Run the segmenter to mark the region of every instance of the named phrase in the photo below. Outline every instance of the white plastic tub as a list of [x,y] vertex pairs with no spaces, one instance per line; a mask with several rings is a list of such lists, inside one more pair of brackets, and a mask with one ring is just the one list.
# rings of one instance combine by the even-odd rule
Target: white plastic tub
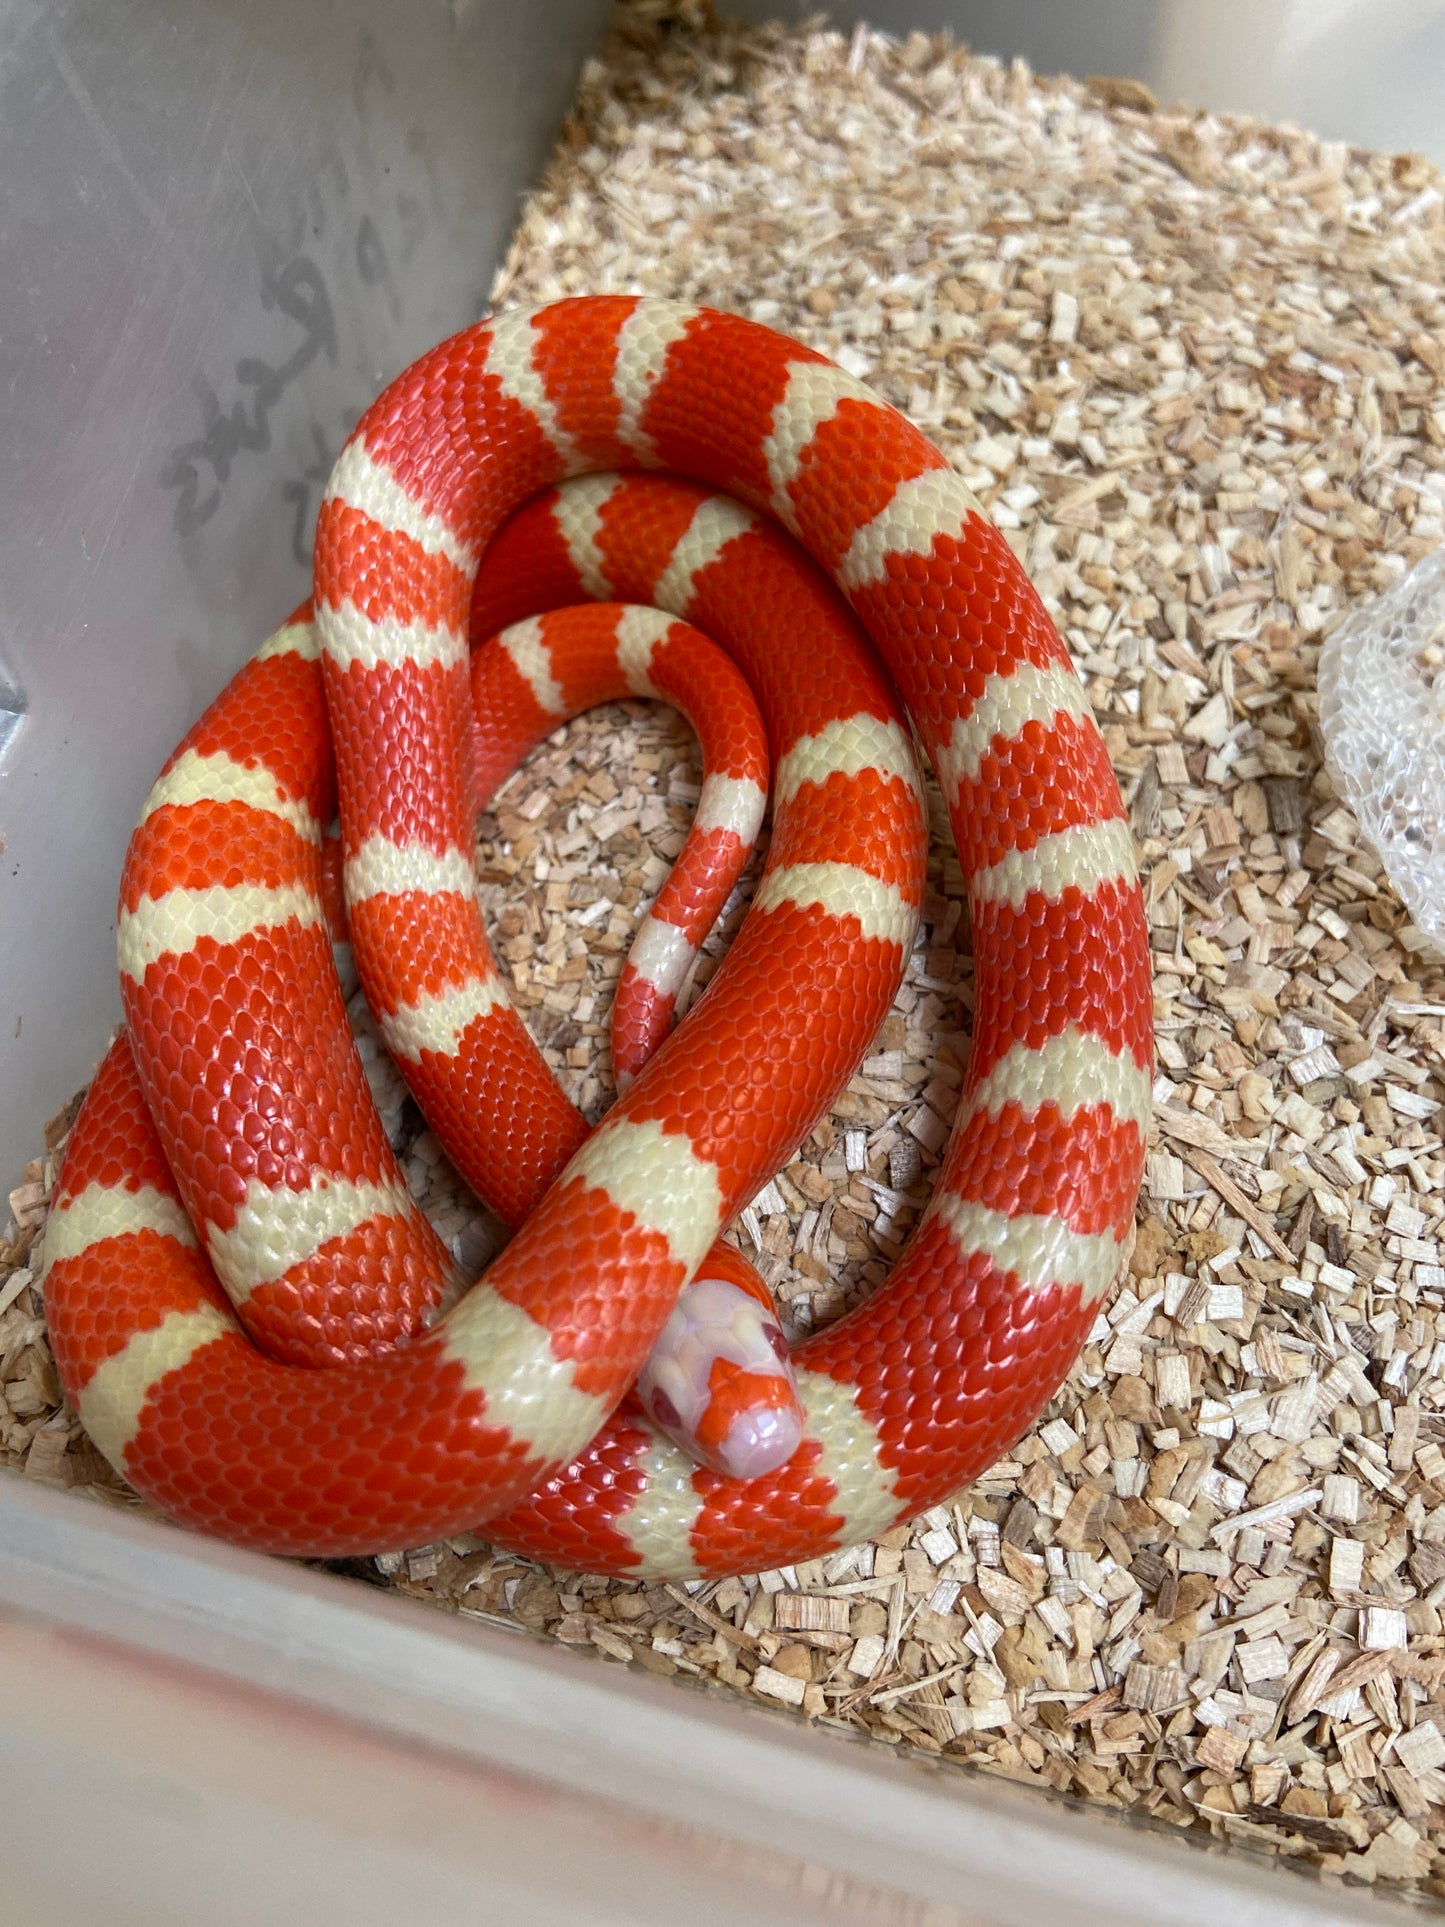
[[[352,0],[0,0],[0,167],[7,184],[0,304],[0,496],[6,533],[0,655],[0,1162],[13,1183],[43,1121],[88,1073],[117,1014],[112,916],[123,841],[155,768],[191,718],[306,585],[304,530],[336,441],[387,375],[478,311],[519,191],[546,153],[580,61],[602,27],[606,0]],[[0,1474],[0,1920],[131,1923],[610,1922],[1145,1923],[1313,1924],[1402,1918],[1401,1908],[972,1775],[806,1729],[798,1721],[415,1606],[352,1581],[233,1551]]]

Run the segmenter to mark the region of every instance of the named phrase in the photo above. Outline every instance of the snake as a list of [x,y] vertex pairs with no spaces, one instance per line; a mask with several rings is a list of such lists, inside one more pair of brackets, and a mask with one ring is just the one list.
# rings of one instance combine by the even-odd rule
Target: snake
[[[589,295],[487,317],[418,359],[366,412],[338,458],[317,517],[312,604],[271,638],[162,771],[130,844],[117,928],[125,1025],[88,1091],[65,1148],[45,1237],[44,1304],[59,1378],[95,1445],[140,1495],[183,1525],[270,1553],[324,1558],[392,1551],[479,1530],[496,1545],[576,1571],[694,1580],[792,1565],[862,1541],[951,1499],[1016,1443],[1070,1371],[1125,1256],[1144,1162],[1152,1079],[1151,957],[1135,855],[1117,779],[1067,649],[1008,541],[928,437],[864,383],[810,348],[737,314],[637,295]],[[772,841],[747,916],[707,987],[590,1131],[568,1105],[510,1003],[481,925],[473,855],[478,797],[522,739],[552,729],[569,702],[546,638],[551,612],[581,597],[605,604],[640,687],[670,621],[693,623],[731,656],[758,695],[774,772]],[[971,1041],[951,1134],[927,1205],[886,1282],[792,1353],[804,1434],[783,1466],[750,1480],[701,1466],[660,1433],[632,1391],[652,1345],[736,1215],[791,1158],[871,1048],[919,934],[925,854],[919,745],[933,763],[965,882],[975,970]],[[416,1090],[455,1115],[433,1129],[515,1232],[472,1284],[413,1203],[369,1098],[331,958],[319,849],[335,795],[350,938],[381,1031]],[[511,694],[472,707],[473,630]],[[677,990],[667,939],[641,960],[665,1000]]]

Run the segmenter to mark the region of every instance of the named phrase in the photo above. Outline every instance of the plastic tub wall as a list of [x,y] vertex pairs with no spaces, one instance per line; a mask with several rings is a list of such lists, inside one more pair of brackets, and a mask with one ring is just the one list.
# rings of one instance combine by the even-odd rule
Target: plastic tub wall
[[[1040,73],[1125,75],[1148,82],[1162,101],[1297,123],[1326,138],[1394,151],[1417,150],[1445,164],[1445,0],[1208,0],[1022,0],[833,0],[823,8],[832,23],[848,31],[858,20],[893,33],[946,29],[977,51],[1007,58],[1022,56]],[[730,0],[728,11],[751,20],[801,20],[819,11],[817,0]]]
[[69,1925],[104,1914],[111,1927],[224,1927],[472,1920],[536,1927],[804,1927],[1058,1927],[1312,1927],[1409,1921],[1410,1910],[1201,1846],[1160,1837],[1086,1807],[803,1727],[791,1718],[418,1606],[351,1581],[252,1556],[0,1477],[0,1754],[6,1917]]
[[160,762],[218,687],[308,589],[307,547],[320,489],[341,439],[380,386],[435,341],[478,315],[522,193],[548,154],[582,61],[605,29],[605,0],[184,0],[0,0],[0,421],[0,1092],[0,1176],[12,1187],[44,1121],[86,1077],[118,1018],[113,915],[124,841]]

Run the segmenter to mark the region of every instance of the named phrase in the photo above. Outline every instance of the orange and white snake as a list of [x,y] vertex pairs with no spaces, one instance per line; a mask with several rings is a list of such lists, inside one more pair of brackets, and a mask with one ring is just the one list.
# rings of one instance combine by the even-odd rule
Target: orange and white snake
[[[175,752],[148,800],[123,877],[118,949],[127,1028],[98,1073],[69,1140],[46,1238],[46,1312],[61,1379],[97,1445],[135,1487],[176,1519],[242,1544],[303,1556],[380,1552],[479,1527],[494,1542],[577,1569],[683,1578],[776,1567],[860,1540],[951,1496],[1017,1439],[1067,1372],[1119,1263],[1142,1172],[1151,1082],[1151,986],[1145,919],[1117,782],[1064,647],[1008,545],[928,440],[865,386],[812,351],[743,318],[651,299],[589,296],[478,323],[416,362],[371,407],[338,460],[318,521],[313,624],[298,619],[275,634]],[[554,645],[557,605],[601,597],[611,674],[632,690],[662,688],[677,617],[716,638],[758,698],[774,769],[772,846],[749,916],[704,995],[589,1134],[511,1009],[483,935],[471,860],[477,804],[527,747],[590,696]],[[924,850],[914,731],[934,761],[967,883],[977,978],[972,1050],[954,1132],[927,1211],[885,1287],[794,1353],[805,1435],[781,1470],[745,1481],[697,1466],[625,1400],[686,1282],[738,1260],[719,1234],[810,1131],[867,1051],[897,989],[920,915]],[[457,1299],[452,1260],[412,1203],[369,1099],[331,959],[321,852],[335,757],[350,938],[381,1031],[461,1173],[518,1231],[484,1276]],[[699,931],[681,899],[657,906],[630,995],[667,1013]],[[757,770],[710,773],[700,836],[731,837],[757,816]],[[468,640],[506,633],[478,651],[481,725],[472,715]]]

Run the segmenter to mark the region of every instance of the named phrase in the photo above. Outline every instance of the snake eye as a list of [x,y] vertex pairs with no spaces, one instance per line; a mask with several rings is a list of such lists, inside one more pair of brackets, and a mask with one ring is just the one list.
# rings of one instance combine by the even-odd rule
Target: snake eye
[[658,1387],[653,1389],[647,1402],[650,1414],[659,1425],[669,1429],[679,1428],[682,1422],[677,1407],[665,1391]]

